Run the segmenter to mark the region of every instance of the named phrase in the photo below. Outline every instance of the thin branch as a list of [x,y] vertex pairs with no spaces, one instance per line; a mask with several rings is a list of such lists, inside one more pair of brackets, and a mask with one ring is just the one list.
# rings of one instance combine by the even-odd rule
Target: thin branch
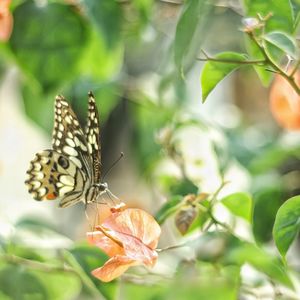
[[213,195],[211,200],[210,203],[210,209],[211,209],[217,200],[217,198],[219,194],[224,187],[225,185],[229,183],[229,181],[225,181],[223,179],[220,185]]
[[227,224],[216,219],[210,210],[208,213],[212,221],[215,225],[218,225],[222,227],[231,234],[234,235],[234,234],[231,227]]
[[226,59],[216,58],[207,56],[204,58],[197,58],[198,61],[209,61],[223,63],[233,64],[248,65],[265,65],[266,63],[266,61],[264,60],[245,60],[245,61],[230,59]]
[[275,70],[274,70],[267,68],[264,70],[275,74],[281,74],[281,73]]
[[215,224],[213,221],[214,220],[210,220],[208,224],[204,229],[203,227],[203,232],[208,232],[208,231],[211,227],[211,226]]
[[188,242],[185,243],[176,245],[165,247],[167,248],[156,249],[157,252],[162,252],[166,251],[180,248],[185,247],[188,245]]
[[295,66],[290,75],[291,76],[293,77],[297,71],[300,65],[300,60],[298,60],[297,64]]
[[28,267],[28,268],[37,270],[45,272],[65,272],[74,274],[78,276],[80,275],[72,268],[65,266],[61,266],[53,265],[45,263],[27,259],[15,255],[7,254],[1,254],[0,257],[1,260],[6,262],[8,263],[22,265]]

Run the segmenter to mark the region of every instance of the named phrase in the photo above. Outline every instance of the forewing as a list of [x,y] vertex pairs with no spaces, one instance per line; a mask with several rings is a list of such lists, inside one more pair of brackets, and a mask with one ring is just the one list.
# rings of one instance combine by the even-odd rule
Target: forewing
[[57,96],[55,102],[55,115],[53,135],[52,146],[54,150],[65,155],[67,157],[80,169],[87,174],[90,179],[92,176],[91,172],[92,166],[92,162],[88,150],[88,145],[82,129],[76,116],[66,100],[63,96]]
[[93,94],[90,91],[89,93],[88,116],[86,132],[86,136],[88,145],[88,150],[93,162],[93,168],[94,182],[99,183],[101,179],[101,153],[100,134],[99,115]]
[[35,200],[41,201],[44,200],[50,200],[61,199],[60,206],[64,207],[72,205],[83,199],[84,186],[88,183],[87,175],[72,161],[66,156],[56,151],[50,150],[45,150],[36,154],[34,159],[30,162],[30,166],[27,172],[28,178],[25,182],[28,188],[29,192]]

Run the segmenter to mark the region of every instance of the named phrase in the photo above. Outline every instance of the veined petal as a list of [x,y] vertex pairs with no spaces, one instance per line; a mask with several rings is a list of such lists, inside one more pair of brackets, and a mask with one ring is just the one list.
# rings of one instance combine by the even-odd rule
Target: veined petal
[[160,227],[152,216],[146,212],[140,209],[127,209],[120,212],[114,213],[108,218],[104,221],[102,225],[107,228],[113,231],[122,233],[133,236],[139,239],[146,245],[152,249],[155,249],[157,246],[159,237],[161,233]]
[[101,280],[101,281],[108,282],[120,276],[131,266],[137,265],[139,264],[138,262],[127,257],[126,256],[116,255],[107,261],[103,266],[92,271],[92,275]]
[[98,247],[104,251],[107,255],[111,257],[117,255],[123,255],[124,253],[124,249],[117,243],[116,242],[105,235],[100,231],[96,231],[92,232],[88,232],[87,235],[88,242]]
[[[148,266],[152,266],[155,264],[157,257],[157,252],[146,245],[139,239],[131,235],[115,231],[110,230],[106,230],[104,234],[108,234],[114,240],[121,242],[123,246],[124,253],[127,257],[140,262]],[[104,230],[106,229],[98,225],[98,229]]]

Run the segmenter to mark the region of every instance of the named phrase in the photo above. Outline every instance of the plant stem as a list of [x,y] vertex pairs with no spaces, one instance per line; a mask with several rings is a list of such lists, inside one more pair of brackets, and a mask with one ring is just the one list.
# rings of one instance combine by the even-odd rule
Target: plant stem
[[215,225],[218,225],[224,228],[225,230],[226,228],[226,231],[233,235],[234,235],[234,234],[230,226],[229,226],[225,223],[222,222],[218,220],[214,217],[212,212],[210,210],[208,213],[212,221]]
[[294,76],[294,75],[297,71],[300,65],[300,60],[298,60],[298,61],[290,75],[290,76]]
[[166,247],[167,248],[156,249],[157,252],[162,252],[175,249],[187,246],[188,243],[182,243],[184,244],[180,244]]
[[33,269],[45,272],[63,272],[72,273],[78,276],[78,273],[73,269],[69,267],[53,265],[45,263],[27,259],[15,255],[9,254],[1,254],[0,257],[1,260],[11,264],[22,265],[27,267]]
[[223,63],[235,64],[254,65],[252,64],[259,65],[265,65],[266,63],[266,61],[264,60],[245,60],[245,61],[229,59],[224,59],[209,57],[209,56],[205,58],[197,58],[197,60],[202,61],[209,61]]
[[204,54],[205,58],[197,58],[197,60],[202,61],[209,61],[223,63],[235,64],[246,65],[269,66],[273,68],[273,70],[268,69],[268,71],[278,74],[285,78],[299,96],[300,94],[300,88],[297,84],[295,80],[294,75],[299,67],[300,63],[299,60],[290,75],[285,71],[272,60],[269,56],[266,50],[264,45],[259,42],[256,37],[252,31],[247,31],[247,33],[250,38],[258,48],[262,54],[265,59],[257,60],[245,60],[245,61],[230,59],[225,59],[210,57],[207,53],[202,50],[200,51]]
[[217,198],[219,194],[226,184],[228,184],[228,181],[224,181],[222,177],[222,181],[220,185],[213,195],[211,200],[210,201],[210,209],[211,209],[217,200]]
[[[267,65],[271,66],[277,73],[286,79],[293,88],[298,95],[300,95],[300,88],[295,81],[293,74],[289,75],[276,64],[268,55],[264,45],[259,43],[259,42],[253,32],[249,31],[251,32],[247,32],[250,38],[259,49],[262,54],[263,55]],[[295,70],[292,72],[293,73]]]

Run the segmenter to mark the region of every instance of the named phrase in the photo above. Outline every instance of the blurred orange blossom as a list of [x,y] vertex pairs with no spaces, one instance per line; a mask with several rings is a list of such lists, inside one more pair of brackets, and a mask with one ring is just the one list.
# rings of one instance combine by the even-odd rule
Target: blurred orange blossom
[[[270,92],[270,101],[271,111],[278,124],[284,128],[290,130],[296,130],[300,129],[300,97],[286,79],[279,75],[276,75]],[[294,76],[296,82],[300,87],[300,73],[296,72]]]
[[112,209],[112,213],[102,224],[95,227],[96,231],[86,233],[89,242],[103,250],[110,258],[103,266],[92,271],[93,275],[104,282],[108,282],[122,275],[129,267],[143,264],[144,266],[153,267],[157,259],[157,254],[156,249],[161,232],[160,226],[151,215],[140,209],[128,208],[123,210]]
[[0,0],[0,41],[7,41],[9,38],[11,34],[13,26],[13,19],[12,15],[9,10],[9,7],[11,0]]

